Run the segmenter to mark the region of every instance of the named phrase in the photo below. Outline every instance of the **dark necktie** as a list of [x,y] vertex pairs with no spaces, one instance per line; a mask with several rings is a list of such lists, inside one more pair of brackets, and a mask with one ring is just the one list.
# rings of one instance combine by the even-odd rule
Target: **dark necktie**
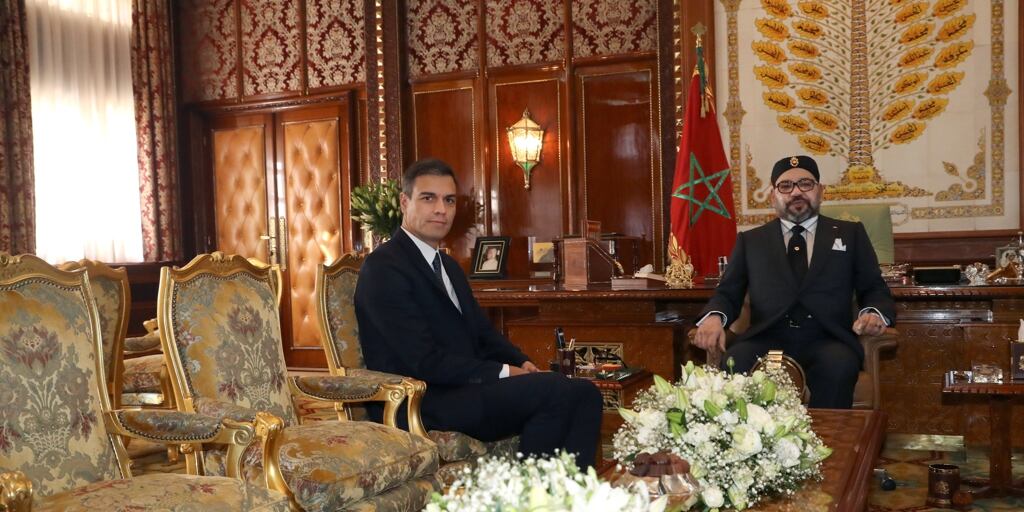
[[806,240],[803,235],[805,228],[797,223],[791,230],[792,235],[788,244],[788,257],[791,268],[798,283],[802,283],[803,279],[807,272],[808,264]]
[[440,253],[435,253],[435,256],[432,262],[432,267],[435,274],[439,283],[444,287],[444,283],[442,275],[442,269],[441,262]]

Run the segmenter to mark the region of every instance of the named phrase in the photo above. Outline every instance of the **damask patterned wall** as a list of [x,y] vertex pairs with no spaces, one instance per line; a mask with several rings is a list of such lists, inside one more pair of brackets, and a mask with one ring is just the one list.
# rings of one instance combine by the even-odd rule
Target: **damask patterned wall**
[[563,7],[562,3],[549,0],[493,0],[487,3],[488,67],[562,61],[564,54],[564,36]]
[[582,57],[619,54],[646,51],[655,51],[657,47],[657,2],[653,0],[645,0],[630,2],[615,0],[573,0],[572,11],[574,28],[573,41],[574,57]]
[[181,30],[179,38],[181,62],[184,71],[181,75],[180,87],[183,91],[183,97],[186,102],[216,100],[237,97],[237,45],[236,6],[234,0],[184,0],[177,4]]
[[306,0],[307,21],[307,51],[309,88],[313,89],[365,81],[365,61],[364,13],[362,2],[356,1],[330,0],[331,1]]
[[272,93],[300,91],[301,87],[300,63],[301,43],[299,12],[299,4],[291,0],[245,0],[240,2],[241,18],[243,84],[244,94],[250,96]]
[[[486,0],[487,66],[491,68],[516,65],[562,62],[564,56],[565,41],[564,2],[571,2],[573,30],[574,57],[608,56],[657,50],[657,0],[620,1],[615,0]],[[479,69],[478,44],[478,0],[408,0],[407,22],[410,70],[413,77]]]
[[478,68],[477,57],[477,23],[478,17],[476,0],[408,0],[407,26],[410,70],[412,76],[474,70]]
[[[315,89],[365,82],[364,4],[362,0],[305,0],[305,4],[291,0],[183,0],[175,4],[180,22],[178,26],[181,55],[181,85],[185,103],[222,100],[282,93],[302,93],[304,88]],[[306,53],[306,69],[302,68],[304,46]],[[305,24],[306,40],[304,45],[302,39],[303,24]]]

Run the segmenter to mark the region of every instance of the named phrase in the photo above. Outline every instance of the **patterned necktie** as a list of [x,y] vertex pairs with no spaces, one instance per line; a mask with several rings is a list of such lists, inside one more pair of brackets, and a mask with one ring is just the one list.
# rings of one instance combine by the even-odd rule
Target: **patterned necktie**
[[808,264],[806,241],[803,235],[805,228],[797,223],[791,230],[792,235],[787,248],[789,263],[798,283],[802,283],[803,279],[807,272]]
[[439,283],[444,287],[444,283],[442,275],[442,269],[441,262],[440,253],[435,253],[435,256],[432,262],[432,267],[435,274],[437,278]]

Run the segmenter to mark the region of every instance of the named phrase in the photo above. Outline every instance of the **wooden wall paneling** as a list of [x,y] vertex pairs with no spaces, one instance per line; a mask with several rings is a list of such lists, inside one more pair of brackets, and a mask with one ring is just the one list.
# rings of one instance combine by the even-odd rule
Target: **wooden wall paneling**
[[451,249],[451,254],[464,268],[468,269],[475,238],[484,227],[482,223],[485,205],[484,177],[477,144],[478,131],[474,80],[469,79],[412,84],[414,118],[413,141],[415,160],[430,157],[438,158],[448,163],[453,169],[457,177],[459,193],[456,218],[450,232],[442,245]]
[[273,184],[272,171],[273,128],[270,116],[262,114],[217,118],[211,121],[209,131],[215,228],[214,237],[214,248],[221,251],[271,261],[270,245],[261,236],[269,235],[268,218],[272,212],[268,211],[269,198],[273,195]]
[[283,328],[292,334],[285,337],[285,354],[290,366],[309,367],[324,367],[325,361],[320,342],[314,291],[317,264],[335,261],[346,248],[345,193],[349,186],[348,174],[351,170],[350,124],[351,120],[350,103],[346,97],[327,105],[318,105],[282,112],[276,116],[278,125],[277,149],[278,215],[284,217],[287,228],[282,234],[278,244],[287,251],[281,255],[287,263],[283,273],[285,293],[282,300]]
[[568,170],[565,190],[563,190],[562,199],[564,205],[563,212],[563,234],[575,234],[579,226],[579,183],[577,179],[577,128],[575,107],[577,106],[577,94],[575,76],[574,53],[572,0],[563,0],[564,48],[562,66],[562,84],[565,97],[561,107],[561,118],[563,122],[561,137],[564,148],[564,156]]
[[[511,278],[528,277],[530,266],[527,253],[527,237],[534,236],[540,241],[549,241],[566,233],[569,227],[563,216],[566,206],[562,200],[567,188],[568,169],[563,154],[563,142],[561,136],[563,129],[562,108],[564,100],[564,89],[560,69],[528,72],[498,73],[491,77],[488,97],[493,121],[489,140],[492,145],[490,203],[492,234],[511,237],[511,251],[508,264],[508,274]],[[541,161],[531,171],[531,189],[524,188],[524,172],[512,159],[506,128],[519,120],[523,112],[527,108],[535,121],[545,130]]]
[[641,265],[651,263],[657,268],[663,268],[664,242],[663,232],[664,214],[658,102],[657,63],[654,56],[608,64],[578,65],[576,69],[576,87],[578,96],[576,117],[578,134],[576,177],[580,184],[580,217],[602,221],[602,230],[645,238],[641,251]]

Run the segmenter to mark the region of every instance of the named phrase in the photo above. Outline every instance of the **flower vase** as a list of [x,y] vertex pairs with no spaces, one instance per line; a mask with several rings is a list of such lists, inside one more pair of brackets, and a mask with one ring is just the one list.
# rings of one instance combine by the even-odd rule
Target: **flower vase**
[[362,239],[363,245],[363,252],[368,253],[373,251],[373,250],[389,240],[390,236],[376,233],[366,229],[363,229],[363,235]]

